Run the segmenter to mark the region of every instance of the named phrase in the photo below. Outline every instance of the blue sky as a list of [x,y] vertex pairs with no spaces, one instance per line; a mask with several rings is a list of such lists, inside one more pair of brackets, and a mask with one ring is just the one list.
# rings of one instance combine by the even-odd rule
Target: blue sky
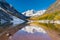
[[17,11],[22,12],[33,9],[37,11],[40,10],[44,10],[48,8],[49,8],[50,5],[56,1],[57,0],[7,0],[7,2],[13,6]]

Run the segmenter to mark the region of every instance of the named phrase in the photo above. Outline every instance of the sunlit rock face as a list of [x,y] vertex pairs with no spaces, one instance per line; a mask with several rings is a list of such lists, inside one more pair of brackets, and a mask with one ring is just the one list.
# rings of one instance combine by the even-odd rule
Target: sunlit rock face
[[45,30],[36,26],[25,26],[27,27],[23,28],[17,32],[11,37],[8,39],[13,40],[52,40],[50,38],[45,31]]
[[55,0],[55,2],[50,6],[46,12],[47,13],[53,13],[60,10],[60,0]]

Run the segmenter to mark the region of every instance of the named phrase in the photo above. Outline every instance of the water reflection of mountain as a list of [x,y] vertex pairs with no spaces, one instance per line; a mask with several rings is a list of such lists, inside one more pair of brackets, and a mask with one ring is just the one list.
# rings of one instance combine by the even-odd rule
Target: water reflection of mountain
[[29,33],[23,30],[21,30],[16,33],[14,35],[10,40],[51,40],[49,36],[46,34],[37,32],[33,33]]
[[7,22],[2,21],[0,26],[0,30],[3,32],[2,30],[5,30],[11,28],[9,27],[13,27],[19,25],[23,23],[24,23],[26,22],[14,16],[12,16],[13,20],[9,22],[5,21]]
[[45,23],[39,23],[40,26],[43,26],[50,30],[53,30],[59,33],[60,33],[60,24],[54,23],[47,23],[49,24]]

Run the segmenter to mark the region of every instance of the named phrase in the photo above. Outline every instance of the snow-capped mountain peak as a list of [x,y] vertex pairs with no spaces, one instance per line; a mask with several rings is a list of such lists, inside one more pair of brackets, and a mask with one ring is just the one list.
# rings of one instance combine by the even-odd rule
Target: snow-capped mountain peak
[[29,10],[27,11],[22,13],[23,15],[28,16],[32,16],[34,14],[34,10],[32,9],[33,10]]
[[32,9],[33,10],[28,10],[28,11],[21,13],[24,14],[26,16],[36,16],[41,15],[47,10],[42,10],[36,11]]

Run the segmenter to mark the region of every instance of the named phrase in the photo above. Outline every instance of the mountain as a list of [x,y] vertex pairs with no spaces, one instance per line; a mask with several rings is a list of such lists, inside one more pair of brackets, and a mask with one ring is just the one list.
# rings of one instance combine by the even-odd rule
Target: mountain
[[33,9],[32,10],[28,10],[28,11],[21,13],[24,14],[26,16],[33,16],[33,15],[35,12]]
[[[25,21],[25,22],[29,21],[25,19],[30,18],[23,15],[19,12],[12,6],[8,3],[7,4],[6,0],[0,0],[0,22],[2,25],[7,22],[8,22],[11,23],[9,22],[14,21],[13,15],[14,16],[20,19]],[[2,21],[3,19],[4,21]],[[4,22],[5,20],[6,22]],[[18,20],[18,19],[17,18],[17,20]]]
[[60,11],[60,0],[56,0],[56,2],[55,2],[49,7],[45,13],[52,13],[58,11]]
[[32,17],[29,19],[40,20],[60,20],[60,0],[56,0],[56,2],[51,5],[45,12],[43,15],[33,18]]
[[46,10],[41,10],[37,11],[34,15],[35,16],[43,15],[44,14]]
[[23,15],[19,12],[12,6],[8,3],[7,4],[6,0],[0,0],[0,10],[6,13],[7,14],[9,14],[17,17],[23,20],[24,20],[28,21],[25,19],[29,18]]
[[50,20],[60,20],[60,0],[56,0],[56,2],[51,5],[46,11],[44,14],[45,15],[40,16],[39,20],[40,18],[40,20],[43,19],[47,20],[45,19]]
[[33,16],[38,16],[43,14],[46,10],[42,10],[36,11],[32,9],[33,10],[28,10],[28,11],[21,13],[25,15],[26,16],[30,16],[28,17]]

